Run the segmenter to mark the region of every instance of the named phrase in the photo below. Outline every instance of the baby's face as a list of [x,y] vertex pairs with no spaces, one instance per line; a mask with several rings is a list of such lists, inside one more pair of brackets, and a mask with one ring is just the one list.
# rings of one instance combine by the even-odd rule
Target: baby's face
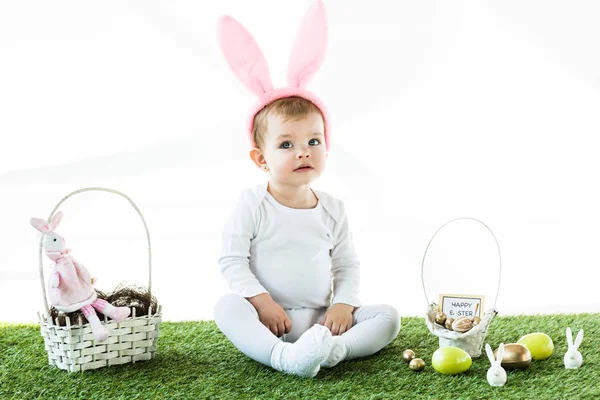
[[[270,172],[271,178],[279,183],[296,186],[307,185],[317,179],[325,169],[327,153],[325,144],[323,120],[321,114],[313,112],[299,119],[285,121],[282,117],[275,115],[268,116],[267,123],[267,130],[262,151]],[[299,168],[305,164],[308,168]]]

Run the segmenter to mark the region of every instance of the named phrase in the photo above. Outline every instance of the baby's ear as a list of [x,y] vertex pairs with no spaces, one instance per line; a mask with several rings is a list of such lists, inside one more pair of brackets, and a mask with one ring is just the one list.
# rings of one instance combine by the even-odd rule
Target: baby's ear
[[266,161],[262,152],[260,148],[256,147],[251,149],[249,155],[251,159],[255,164],[255,165],[261,169],[264,169],[263,165],[266,165]]

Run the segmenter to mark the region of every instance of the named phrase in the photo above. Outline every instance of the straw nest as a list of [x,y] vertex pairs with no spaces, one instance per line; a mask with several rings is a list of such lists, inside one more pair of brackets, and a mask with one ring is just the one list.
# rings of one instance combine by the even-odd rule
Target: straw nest
[[[145,287],[137,286],[128,286],[120,284],[110,295],[96,289],[97,297],[106,301],[116,307],[124,306],[134,308],[137,316],[143,316],[148,315],[148,311],[151,306],[154,314],[158,308],[158,301]],[[53,320],[58,321],[59,326],[66,326],[66,317],[70,317],[71,325],[78,325],[80,321],[87,324],[87,320],[80,310],[68,313],[64,313],[57,310],[51,305],[50,313]]]

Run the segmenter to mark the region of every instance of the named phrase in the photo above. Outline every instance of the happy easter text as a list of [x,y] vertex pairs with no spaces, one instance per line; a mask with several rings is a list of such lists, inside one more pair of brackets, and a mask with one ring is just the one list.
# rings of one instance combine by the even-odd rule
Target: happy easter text
[[[449,315],[453,317],[455,316],[459,317],[464,316],[468,317],[472,317],[474,316],[474,312],[469,310],[458,310],[456,311],[451,309],[450,311],[449,309]],[[472,304],[474,303],[464,302],[455,302],[451,303],[452,307],[461,308],[471,308]]]

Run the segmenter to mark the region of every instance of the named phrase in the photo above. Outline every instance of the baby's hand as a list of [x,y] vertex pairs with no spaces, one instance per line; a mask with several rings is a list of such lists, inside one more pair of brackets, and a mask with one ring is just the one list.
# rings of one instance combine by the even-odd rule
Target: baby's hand
[[255,308],[258,312],[261,323],[267,327],[275,336],[279,337],[290,332],[292,324],[282,307],[273,300],[268,293],[263,293],[261,294],[247,299]]
[[353,321],[353,315],[354,307],[346,304],[336,303],[329,308],[319,323],[329,329],[334,336],[341,335],[352,327]]

